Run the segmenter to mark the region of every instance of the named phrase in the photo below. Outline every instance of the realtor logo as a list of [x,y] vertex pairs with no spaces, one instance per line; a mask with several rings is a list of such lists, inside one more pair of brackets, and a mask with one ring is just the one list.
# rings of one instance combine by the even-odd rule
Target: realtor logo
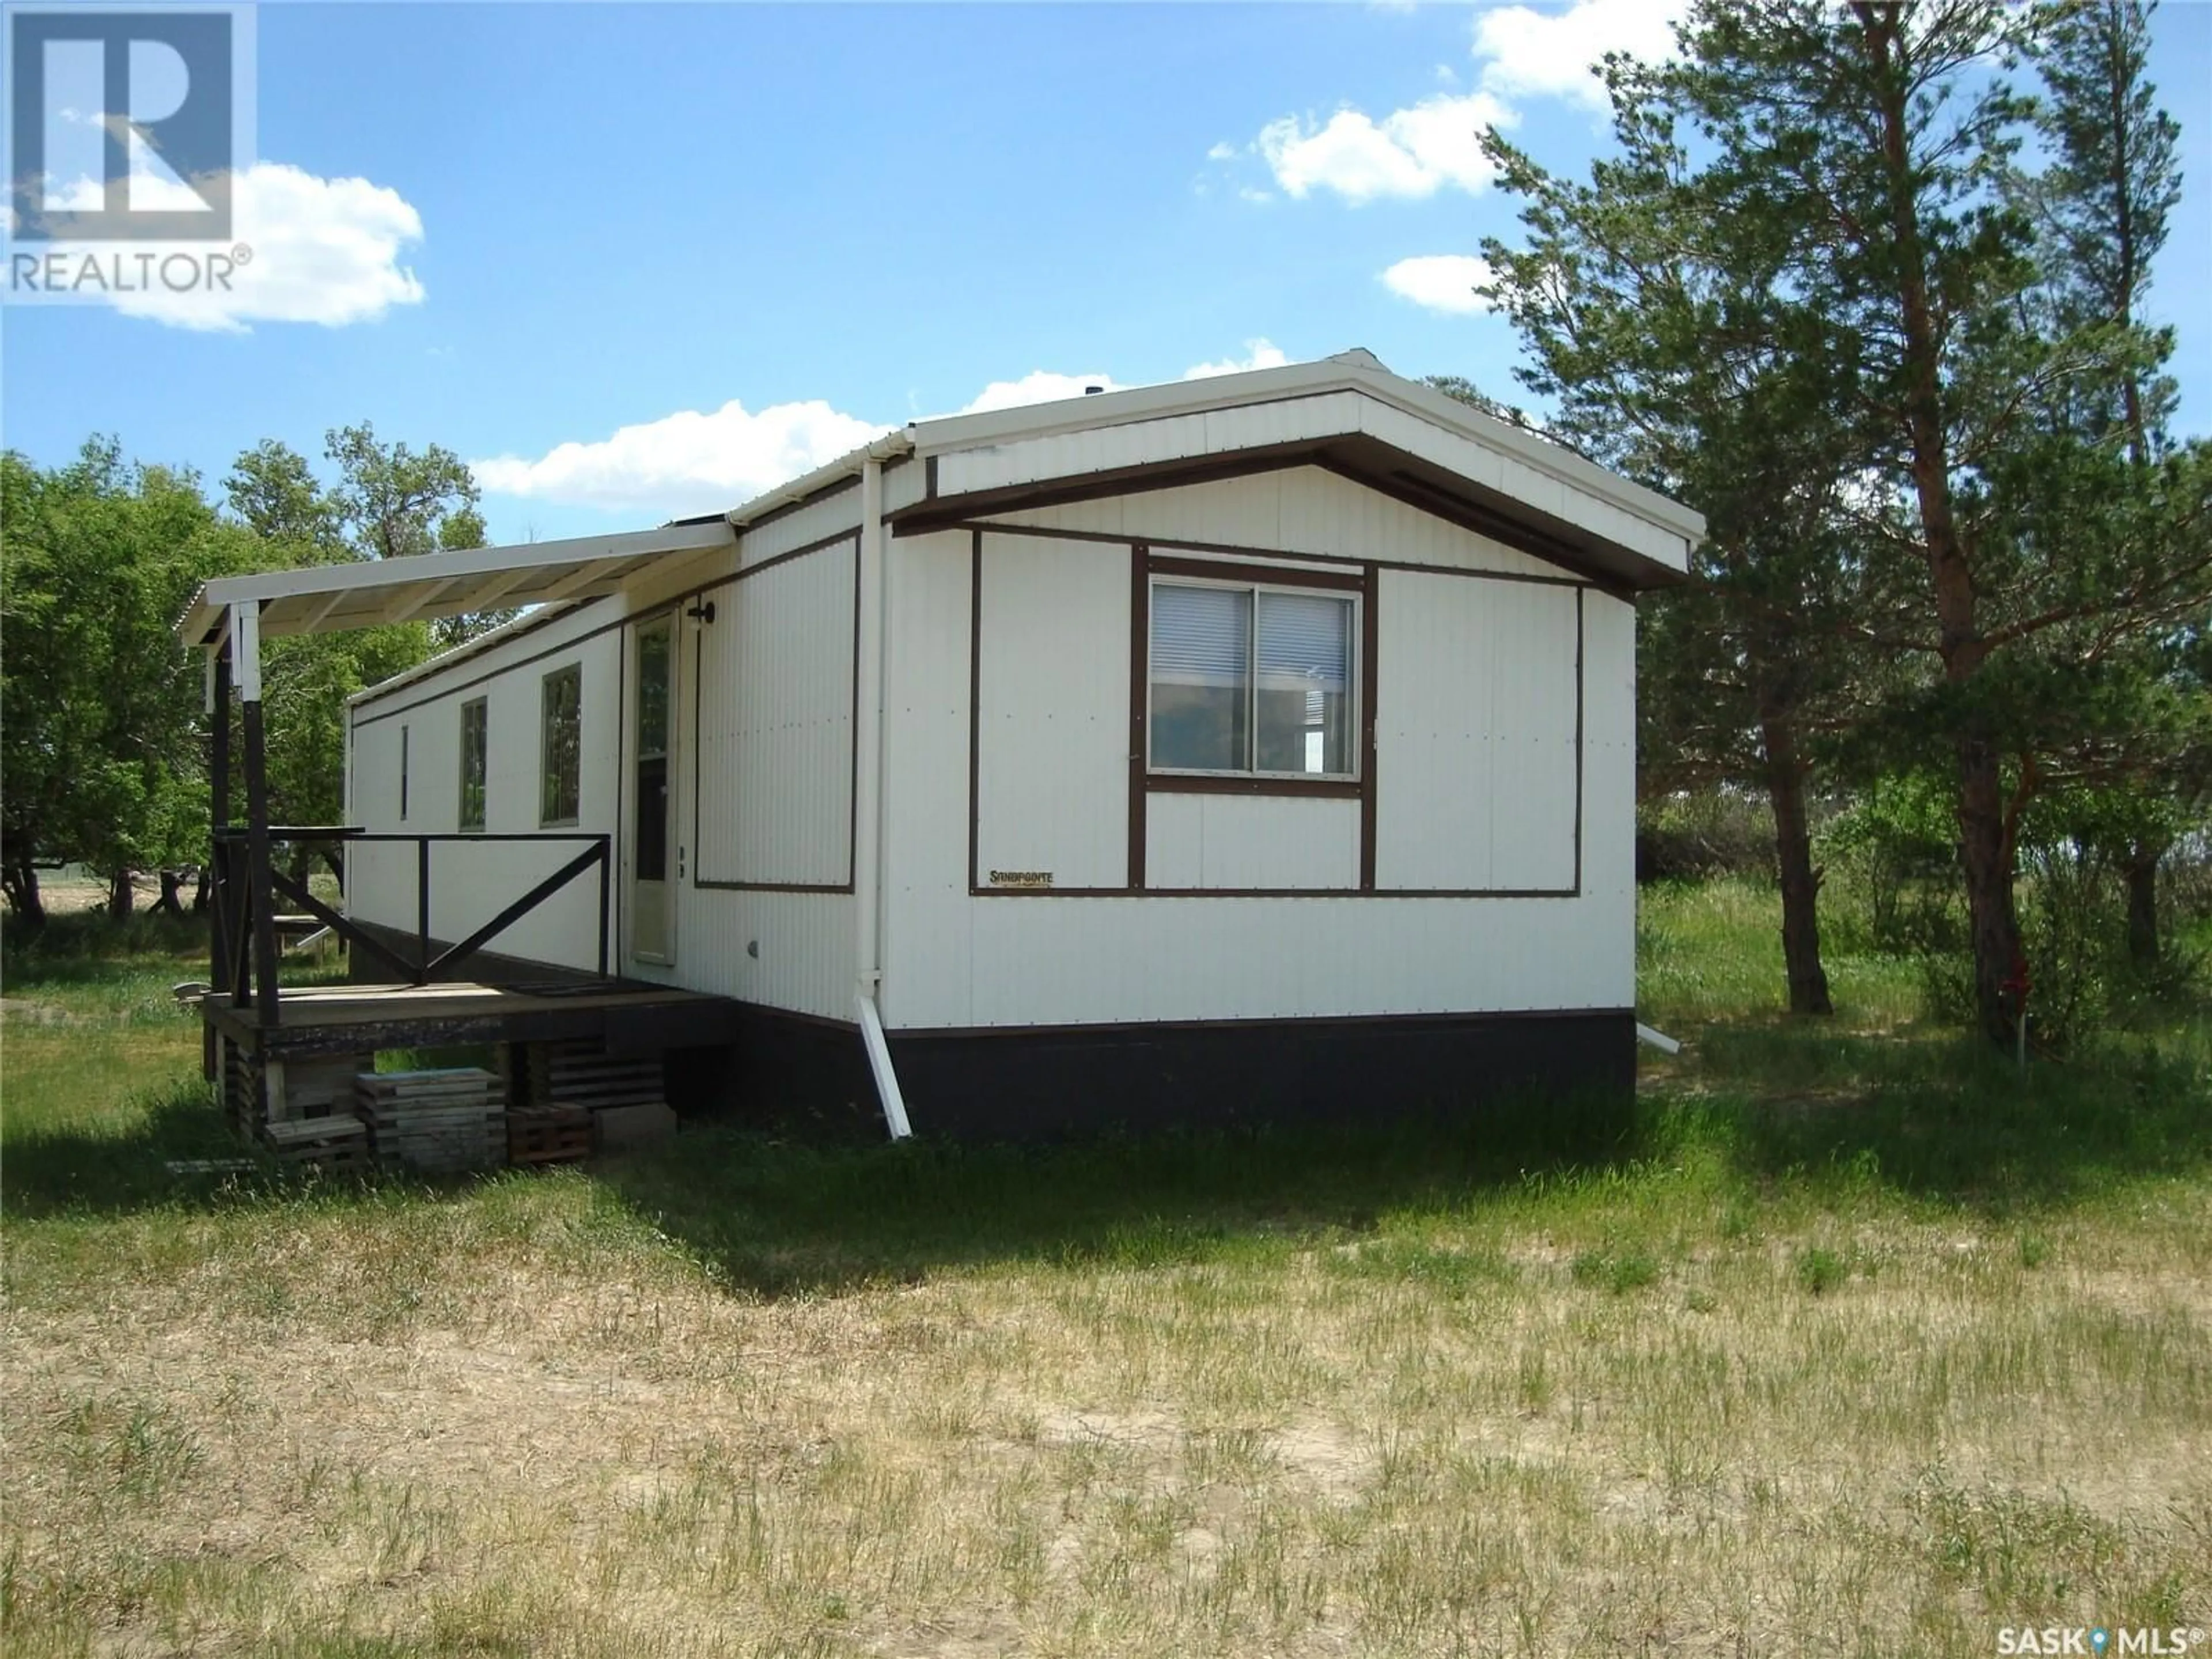
[[197,242],[231,238],[234,173],[250,163],[251,15],[248,7],[128,8],[11,6],[7,10],[8,171],[13,241]]

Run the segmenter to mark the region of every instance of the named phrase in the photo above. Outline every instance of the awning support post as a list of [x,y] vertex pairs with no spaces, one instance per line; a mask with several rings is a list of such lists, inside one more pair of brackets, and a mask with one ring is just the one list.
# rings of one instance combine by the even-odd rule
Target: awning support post
[[258,1023],[265,1029],[278,1024],[277,944],[275,920],[261,676],[258,658],[258,603],[247,599],[234,605],[231,635],[240,696],[247,815],[247,878],[253,938],[253,979]]
[[208,650],[207,706],[210,732],[210,988],[216,994],[228,993],[232,988],[230,956],[227,940],[226,908],[232,898],[226,890],[230,868],[220,833],[228,827],[230,812],[231,734],[229,723],[233,679],[228,638]]

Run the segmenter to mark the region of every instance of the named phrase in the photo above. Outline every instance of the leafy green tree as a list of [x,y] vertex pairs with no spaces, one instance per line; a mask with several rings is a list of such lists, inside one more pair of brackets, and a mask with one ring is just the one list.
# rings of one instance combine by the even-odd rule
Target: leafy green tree
[[[433,550],[464,550],[486,544],[478,486],[464,462],[452,451],[434,443],[417,453],[403,442],[387,445],[378,440],[369,422],[358,425],[331,429],[326,435],[326,453],[343,476],[332,495],[337,518],[351,545],[362,557],[393,559]],[[439,649],[451,648],[511,617],[515,612],[503,610],[438,618],[430,626]]]
[[370,422],[331,429],[326,435],[326,456],[340,470],[341,480],[330,497],[337,520],[349,542],[362,557],[389,559],[423,553],[447,544],[441,538],[447,520],[458,512],[475,515],[480,492],[471,473],[454,453],[434,443],[418,453],[402,442],[386,445],[378,439]]
[[[459,495],[456,476],[474,489],[449,452],[434,447],[419,458],[400,445],[387,452],[364,426],[333,435],[333,455],[343,447],[353,468],[337,490],[324,489],[304,457],[276,440],[265,441],[239,456],[225,483],[228,507],[261,538],[264,559],[272,566],[348,562],[379,556],[381,545],[413,546],[428,532],[444,543],[481,534],[481,518]],[[363,629],[270,638],[263,642],[267,779],[272,817],[292,823],[336,823],[342,818],[345,701],[350,695],[422,661],[433,647],[430,627],[419,622]],[[364,511],[381,514],[389,521],[362,547],[348,544],[348,528],[359,532]],[[414,492],[407,501],[396,501],[393,490]]]
[[2147,565],[2179,576],[2142,596],[2154,622],[2114,635],[2094,614],[2053,629],[2042,705],[2069,715],[2048,747],[2045,787],[2061,792],[2069,832],[2107,858],[2126,884],[2129,952],[2142,962],[2159,957],[2158,867],[2176,838],[2205,817],[2211,694],[2195,666],[2205,623],[2199,587],[2186,574],[2203,558],[2206,453],[2201,446],[2176,446],[2167,430],[2176,389],[2163,370],[2174,344],[2172,331],[2142,325],[2152,263],[2165,245],[2180,189],[2177,124],[2159,106],[2147,73],[2151,6],[2138,0],[2063,0],[2039,13],[2029,51],[2046,91],[2036,118],[2051,163],[2039,174],[2015,174],[2008,185],[2036,232],[2043,279],[2031,301],[2061,328],[2107,331],[2113,343],[2108,370],[2056,385],[2041,401],[2044,438],[2013,471],[2025,533],[2076,544],[2120,543],[2124,550],[2092,552],[2126,573]]
[[249,532],[219,521],[191,474],[125,464],[113,440],[92,439],[72,465],[45,472],[11,453],[0,461],[0,532],[8,553],[0,568],[0,629],[5,629],[5,667],[0,667],[0,884],[12,909],[30,922],[43,919],[38,868],[76,860],[111,875],[114,908],[128,908],[130,871],[197,861],[205,824],[206,781],[200,739],[203,690],[198,665],[179,648],[171,629],[201,580],[252,566],[258,546]]
[[[2206,567],[2172,538],[2069,532],[2049,507],[2054,478],[2089,489],[2045,415],[2066,386],[2105,384],[2146,353],[2140,329],[2106,319],[2088,324],[2037,301],[2042,274],[2033,225],[2006,188],[2033,110],[2001,72],[2005,60],[2033,44],[2029,16],[1997,1],[1699,0],[1680,30],[1680,59],[1660,66],[1612,62],[1607,77],[1649,127],[1653,148],[1683,147],[1677,178],[1703,217],[1703,259],[1737,277],[1724,307],[1697,325],[1717,349],[1741,313],[1808,325],[1785,349],[1808,362],[1784,382],[1856,451],[1846,508],[1860,564],[1847,590],[1858,630],[1896,664],[1887,726],[1942,744],[1954,782],[1978,1022],[1994,1036],[2009,1035],[2021,938],[2014,891],[2017,832],[2054,734],[2048,691],[2063,637],[2090,635],[2116,652],[2157,635],[2204,592]],[[2174,477],[2168,520],[2189,519],[2194,478]],[[1669,303],[1638,318],[1656,331],[1698,311]]]
[[316,478],[306,458],[280,441],[266,440],[238,457],[224,482],[225,500],[233,514],[264,542],[295,551],[295,562],[331,562],[356,556],[344,540],[339,501]]

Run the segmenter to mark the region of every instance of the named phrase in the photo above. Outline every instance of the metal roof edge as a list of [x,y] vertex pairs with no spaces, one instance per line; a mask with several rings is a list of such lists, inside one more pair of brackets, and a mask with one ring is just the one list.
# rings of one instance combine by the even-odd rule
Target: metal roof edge
[[1082,396],[1008,410],[921,420],[907,427],[915,454],[928,455],[1236,407],[1255,402],[1355,390],[1510,456],[1514,459],[1696,543],[1706,533],[1703,514],[1559,445],[1484,413],[1421,383],[1346,356],[1320,361]]

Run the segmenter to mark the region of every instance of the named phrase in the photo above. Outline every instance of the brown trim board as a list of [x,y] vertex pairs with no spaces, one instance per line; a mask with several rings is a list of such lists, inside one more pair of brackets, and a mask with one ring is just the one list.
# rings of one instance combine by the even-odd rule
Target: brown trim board
[[983,532],[978,529],[971,533],[970,608],[969,638],[969,744],[967,884],[972,895],[977,889],[980,834],[980,714],[981,647],[983,565]]
[[1131,587],[1130,605],[1130,728],[1127,796],[1127,884],[1131,890],[1142,890],[1146,884],[1148,764],[1148,702],[1150,549],[1144,543],[1130,544]]
[[1576,708],[1574,736],[1575,782],[1573,819],[1573,887],[1579,895],[1583,886],[1583,849],[1586,757],[1584,737],[1586,700],[1584,619],[1583,595],[1578,592],[1576,597],[1576,647],[1575,667]]
[[1196,560],[1151,554],[1147,561],[1149,574],[1266,585],[1273,581],[1312,589],[1363,592],[1366,577],[1358,570],[1330,570],[1276,567],[1252,562],[1227,562],[1218,560]]
[[1359,888],[1364,893],[1376,892],[1378,830],[1378,790],[1376,733],[1379,644],[1378,608],[1380,580],[1377,567],[1370,562],[1365,569],[1359,671],[1361,680],[1361,729]]
[[1364,434],[1340,433],[1181,460],[1163,460],[1102,470],[1060,480],[1036,481],[925,499],[892,514],[895,534],[922,533],[1007,511],[1029,510],[1114,495],[1131,495],[1311,465],[1629,598],[1638,586],[1676,586],[1684,575],[1656,558],[1602,538],[1469,480],[1455,489],[1423,475],[1421,459]]
[[[1127,547],[1134,540],[1148,547],[1243,560],[1307,564],[1339,575],[1356,578],[1360,571],[1370,566],[1380,569],[1529,585],[1578,588],[1603,586],[1580,576],[1554,576],[1465,568],[1420,562],[1315,554],[1257,546],[1160,537],[1133,537],[1129,532],[1096,532],[1024,525],[988,519],[973,519],[939,528],[979,530],[1000,535],[1087,542]],[[1303,573],[1291,579],[1305,585],[1314,580]]]
[[1362,780],[1268,775],[1146,773],[1144,781],[1144,792],[1150,794],[1271,796],[1344,799],[1359,799],[1363,793]]

